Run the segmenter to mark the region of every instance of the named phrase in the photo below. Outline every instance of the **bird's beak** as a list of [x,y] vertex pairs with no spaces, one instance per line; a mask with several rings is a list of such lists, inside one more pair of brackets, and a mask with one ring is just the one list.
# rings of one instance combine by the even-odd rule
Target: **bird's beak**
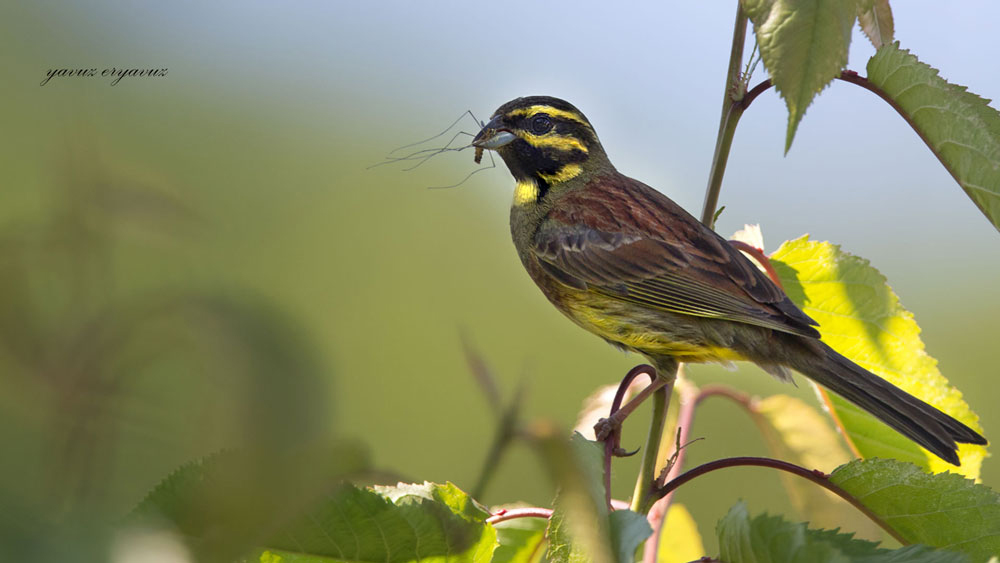
[[473,146],[484,149],[495,150],[506,145],[516,139],[515,135],[504,127],[501,122],[501,116],[496,116],[489,122],[484,127],[474,138],[472,142]]

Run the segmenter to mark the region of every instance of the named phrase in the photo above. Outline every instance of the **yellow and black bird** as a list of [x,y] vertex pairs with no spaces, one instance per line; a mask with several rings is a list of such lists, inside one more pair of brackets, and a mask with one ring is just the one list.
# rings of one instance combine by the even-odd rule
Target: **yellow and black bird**
[[550,96],[516,98],[500,107],[473,140],[473,146],[498,152],[516,181],[510,225],[516,249],[531,278],[554,305],[578,325],[618,347],[647,356],[662,377],[673,378],[678,362],[751,361],[783,380],[791,380],[790,367],[854,403],[946,461],[959,466],[956,443],[987,444],[984,438],[966,425],[865,370],[821,342],[815,323],[742,253],[663,194],[615,170],[588,119],[571,104]]

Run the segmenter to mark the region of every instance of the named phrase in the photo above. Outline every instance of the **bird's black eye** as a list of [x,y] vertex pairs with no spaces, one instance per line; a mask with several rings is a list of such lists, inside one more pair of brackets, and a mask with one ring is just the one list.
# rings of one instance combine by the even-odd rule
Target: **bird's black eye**
[[531,121],[531,128],[533,133],[541,135],[547,133],[552,129],[553,125],[551,118],[545,114],[538,114],[533,117]]

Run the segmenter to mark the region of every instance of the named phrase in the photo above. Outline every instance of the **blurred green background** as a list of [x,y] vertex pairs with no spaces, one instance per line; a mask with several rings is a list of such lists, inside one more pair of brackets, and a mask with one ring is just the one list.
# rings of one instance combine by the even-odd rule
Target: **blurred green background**
[[[589,115],[618,169],[656,187],[698,215],[714,143],[735,2],[646,3],[619,9],[607,3],[302,3],[278,6],[263,2],[135,4],[37,2],[0,5],[0,127],[0,250],[0,474],[4,537],[33,549],[46,529],[73,538],[76,523],[115,521],[163,477],[183,462],[226,448],[295,443],[334,436],[364,441],[377,468],[398,479],[474,485],[495,428],[491,408],[469,373],[460,342],[463,333],[489,363],[508,398],[519,383],[526,383],[524,415],[571,427],[582,400],[598,386],[616,381],[640,358],[622,355],[564,320],[530,283],[509,241],[507,221],[512,182],[501,165],[447,191],[426,188],[456,183],[475,168],[470,151],[441,154],[412,172],[395,165],[368,169],[392,149],[437,133],[469,108],[481,119],[515,95],[547,94],[567,98]],[[980,415],[988,437],[1000,426],[993,354],[1000,311],[1000,237],[901,118],[868,92],[838,82],[826,90],[810,109],[787,156],[782,155],[786,110],[773,91],[759,98],[740,124],[723,191],[718,231],[728,235],[748,223],[761,223],[769,250],[802,233],[839,243],[879,267],[923,328],[928,351]],[[929,0],[896,5],[896,38],[946,78],[988,98],[1000,95],[995,23],[1000,5],[983,0],[944,10]],[[753,511],[791,512],[776,476],[751,468],[699,479],[679,493],[708,536],[731,503],[745,497]],[[698,413],[689,463],[766,451],[747,417],[728,404],[709,402]],[[529,448],[517,445],[502,461],[482,501],[549,504],[554,488]],[[696,382],[723,381],[755,394],[790,393],[813,400],[808,386],[783,386],[748,365],[734,372],[703,365],[689,370]],[[48,68],[169,68],[164,78],[56,78],[39,87]],[[629,496],[638,459],[616,463],[615,495]],[[856,30],[850,67],[861,72],[873,48]],[[644,440],[646,412],[625,428],[626,447]],[[982,480],[996,488],[1000,469],[988,459]]]

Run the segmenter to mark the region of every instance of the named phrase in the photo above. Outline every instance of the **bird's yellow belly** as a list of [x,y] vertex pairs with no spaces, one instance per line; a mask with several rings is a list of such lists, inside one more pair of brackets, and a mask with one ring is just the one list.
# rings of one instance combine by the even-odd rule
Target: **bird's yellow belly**
[[563,295],[559,308],[578,325],[610,342],[648,356],[669,356],[685,362],[723,362],[747,359],[735,350],[719,342],[720,336],[724,341],[726,335],[720,335],[711,329],[711,325],[717,325],[717,321],[650,310],[625,303],[588,291],[573,291]]

